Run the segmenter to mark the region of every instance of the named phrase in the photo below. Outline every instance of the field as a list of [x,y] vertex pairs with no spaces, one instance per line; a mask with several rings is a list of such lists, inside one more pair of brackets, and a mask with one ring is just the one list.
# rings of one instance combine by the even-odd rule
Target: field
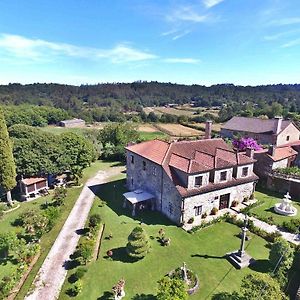
[[170,114],[180,116],[186,116],[190,117],[195,116],[200,116],[204,114],[209,113],[215,116],[216,118],[218,115],[219,109],[209,109],[201,107],[193,107],[186,105],[181,105],[183,106],[171,107],[167,107],[163,106],[157,107],[148,107],[144,108],[144,112],[148,114],[151,112],[153,112],[158,115],[166,114]]
[[[247,274],[255,272],[266,272],[269,267],[267,259],[269,252],[266,241],[257,236],[253,235],[250,241],[246,244],[247,252],[257,260],[255,267],[236,270],[223,256],[228,252],[238,248],[241,240],[236,236],[240,231],[239,227],[226,223],[219,223],[192,234],[186,232],[169,221],[158,212],[146,211],[134,218],[131,217],[131,211],[122,207],[123,199],[122,195],[125,191],[123,179],[120,177],[112,182],[102,185],[99,191],[98,197],[107,203],[107,205],[94,207],[95,211],[100,214],[105,225],[104,237],[102,241],[99,259],[89,264],[87,273],[83,278],[83,291],[75,299],[108,299],[112,287],[119,279],[124,278],[126,282],[125,289],[126,295],[125,299],[141,299],[154,300],[157,289],[157,281],[170,271],[186,262],[187,266],[197,274],[200,282],[200,288],[197,294],[190,298],[195,300],[210,299],[213,294],[223,291],[233,291],[239,289],[242,278]],[[135,262],[129,260],[125,250],[128,235],[134,227],[139,225],[141,220],[144,229],[150,237],[151,249],[150,253],[142,260]],[[162,228],[171,241],[171,245],[166,247],[161,246],[157,239],[158,231]],[[71,299],[65,292],[72,286],[68,280],[65,281],[59,300]],[[105,253],[109,250],[113,251],[112,259],[108,259]],[[75,269],[68,271],[68,277],[74,273]],[[113,239],[104,238],[111,234]]]
[[203,131],[201,131],[191,128],[184,126],[180,124],[156,124],[155,127],[159,130],[171,136],[176,137],[195,137],[204,135]]
[[[219,132],[221,131],[221,128],[223,124],[219,123],[212,123],[212,131]],[[204,131],[205,129],[206,124],[204,123],[194,123],[191,125],[196,126],[203,129]]]

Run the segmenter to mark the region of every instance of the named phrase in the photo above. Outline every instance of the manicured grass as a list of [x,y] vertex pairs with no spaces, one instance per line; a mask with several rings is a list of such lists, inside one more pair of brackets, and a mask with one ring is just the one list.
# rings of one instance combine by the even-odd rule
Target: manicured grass
[[266,218],[271,217],[273,218],[274,223],[280,226],[284,221],[288,221],[295,218],[300,218],[300,203],[294,201],[293,204],[298,210],[298,212],[297,216],[289,217],[290,216],[285,216],[278,214],[274,211],[274,205],[281,201],[284,195],[266,190],[262,189],[261,189],[255,192],[255,198],[263,202],[260,206],[254,208],[250,211],[254,214],[259,218],[260,217]]
[[[63,206],[62,212],[51,231],[43,235],[41,239],[41,255],[24,284],[18,295],[16,299],[23,299],[30,287],[37,273],[48,253],[57,236],[70,212],[82,189],[74,187],[69,189],[68,188],[68,192],[64,207]],[[17,227],[13,227],[11,223],[21,214],[25,211],[31,209],[37,210],[41,210],[41,204],[48,200],[48,202],[51,198],[51,194],[50,196],[38,198],[39,199],[29,202],[21,203],[21,207],[17,210],[10,213],[6,214],[0,222],[0,232],[16,231],[21,230]],[[103,170],[108,168],[114,163],[106,163],[99,161],[97,161],[84,171],[82,182],[84,182],[99,170]],[[0,277],[5,274],[1,265],[1,270]],[[10,271],[7,268],[6,272]]]
[[[226,253],[239,248],[240,240],[236,235],[241,231],[237,226],[222,222],[204,229],[194,234],[190,234],[174,225],[159,213],[147,211],[132,219],[130,210],[122,207],[123,202],[122,194],[125,190],[124,183],[120,178],[114,178],[112,182],[100,186],[98,197],[108,204],[102,207],[93,205],[93,213],[99,213],[106,224],[99,260],[88,265],[88,271],[83,279],[83,291],[76,299],[106,299],[112,287],[119,279],[124,278],[126,282],[125,289],[126,295],[125,299],[155,299],[157,281],[170,271],[186,262],[188,267],[195,271],[200,281],[200,291],[191,299],[210,299],[213,294],[222,291],[229,291],[238,290],[243,276],[249,273],[260,271],[266,272],[269,267],[267,260],[269,251],[266,241],[254,235],[247,244],[247,252],[257,260],[257,264],[250,269],[237,270],[223,257]],[[151,252],[142,260],[135,262],[129,260],[125,251],[128,236],[134,227],[139,225],[142,217],[142,226],[151,238]],[[157,239],[159,228],[164,230],[167,237],[171,237],[171,245],[166,247],[161,246]],[[70,299],[66,292],[71,285],[66,279],[60,296],[61,300]],[[106,258],[106,253],[109,249],[114,252],[112,261]],[[147,294],[149,298],[133,298],[137,295]],[[111,240],[105,239],[110,233],[114,236]],[[69,275],[75,271],[71,270]]]

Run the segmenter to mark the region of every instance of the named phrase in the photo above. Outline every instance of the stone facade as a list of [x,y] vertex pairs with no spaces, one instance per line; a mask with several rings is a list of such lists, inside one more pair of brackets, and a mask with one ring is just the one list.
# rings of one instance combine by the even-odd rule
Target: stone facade
[[[222,189],[186,198],[184,200],[183,223],[187,223],[191,218],[195,218],[194,219],[193,225],[197,225],[201,224],[202,220],[202,215],[205,214],[209,215],[214,207],[218,209],[220,208],[220,196],[224,195],[229,194],[229,199],[228,208],[231,206],[233,201],[242,202],[246,196],[249,198],[254,191],[254,185],[252,181],[251,183],[241,184],[233,187],[227,188]],[[201,210],[201,214],[197,215],[196,211],[197,209],[199,213],[199,206],[202,206]]]

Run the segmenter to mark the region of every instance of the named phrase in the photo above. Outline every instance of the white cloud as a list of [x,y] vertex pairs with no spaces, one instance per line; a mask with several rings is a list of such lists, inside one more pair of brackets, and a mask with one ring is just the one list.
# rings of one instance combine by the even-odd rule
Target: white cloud
[[32,60],[41,60],[60,55],[65,56],[89,59],[108,59],[113,63],[121,63],[143,61],[157,58],[157,56],[148,52],[133,48],[126,44],[119,44],[110,49],[106,49],[76,46],[71,44],[50,42],[39,39],[30,39],[19,35],[1,34],[0,37],[0,52],[2,49],[5,53],[15,57],[31,59]]
[[287,18],[284,18],[273,20],[268,24],[272,25],[281,26],[290,25],[299,24],[300,22],[300,17],[291,17]]
[[173,22],[183,21],[185,22],[198,23],[205,22],[209,20],[208,15],[202,15],[197,12],[193,7],[189,6],[182,6],[184,7],[179,7],[166,17],[167,20]]
[[300,39],[295,39],[291,41],[286,43],[281,46],[283,48],[287,48],[295,46],[300,45]]
[[172,40],[176,40],[181,38],[185,36],[191,32],[190,30],[186,30],[182,32],[177,34],[178,35],[173,36],[172,39]]
[[164,62],[169,63],[176,63],[193,64],[197,64],[201,62],[199,59],[189,58],[167,58],[163,60]]
[[208,8],[210,8],[217,5],[225,0],[203,0],[203,4]]

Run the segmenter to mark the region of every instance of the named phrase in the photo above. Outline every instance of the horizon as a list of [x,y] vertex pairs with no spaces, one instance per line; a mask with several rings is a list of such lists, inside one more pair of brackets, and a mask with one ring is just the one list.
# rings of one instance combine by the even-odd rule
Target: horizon
[[1,16],[0,21],[0,84],[5,85],[12,83],[31,84],[38,83],[55,83],[79,86],[109,83],[131,83],[139,80],[178,84],[207,86],[230,83],[239,86],[257,86],[275,84],[300,84],[300,37],[300,8],[297,1],[271,0],[262,1],[256,0],[191,0],[187,1],[179,0],[158,1],[142,0],[126,0],[113,3],[106,1],[100,2],[93,0],[88,2],[67,0],[60,2],[32,0],[26,3],[15,0],[5,0],[0,3]]

